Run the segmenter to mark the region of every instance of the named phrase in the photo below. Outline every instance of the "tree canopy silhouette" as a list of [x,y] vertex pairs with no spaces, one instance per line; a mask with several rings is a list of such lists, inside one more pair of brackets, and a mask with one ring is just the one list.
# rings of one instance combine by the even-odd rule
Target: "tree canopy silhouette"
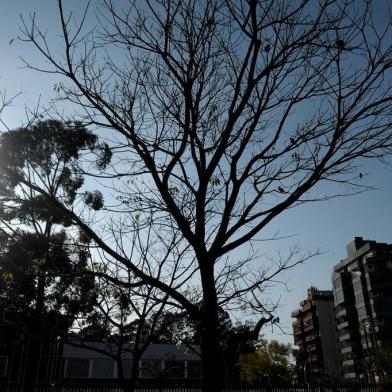
[[[100,207],[99,215],[106,223],[104,229],[81,210],[71,209],[62,198],[52,196],[38,183],[18,173],[20,183],[49,199],[93,241],[110,264],[120,265],[132,285],[149,285],[159,290],[193,319],[200,331],[205,391],[219,391],[224,381],[222,358],[223,337],[219,317],[221,310],[259,313],[263,319],[272,320],[264,289],[277,275],[307,258],[295,249],[272,263],[252,252],[271,223],[289,209],[305,203],[364,190],[363,175],[358,173],[359,158],[384,159],[391,151],[391,84],[392,48],[390,40],[391,18],[376,23],[372,11],[381,4],[372,1],[332,0],[313,1],[257,0],[154,1],[121,3],[104,0],[102,8],[98,8],[96,29],[88,30],[85,13],[77,23],[62,1],[58,2],[63,54],[53,49],[44,30],[40,29],[36,15],[22,19],[23,40],[31,43],[45,58],[45,66],[27,63],[28,67],[65,77],[56,87],[59,102],[68,101],[80,109],[75,117],[82,123],[97,127],[101,138],[108,140],[111,163],[99,168],[86,163],[83,169],[107,188],[111,202],[94,204]],[[170,248],[175,234],[175,252],[161,264],[152,256],[148,264],[138,262],[140,254],[126,243],[135,236],[143,242],[143,232],[153,233],[156,258]],[[320,184],[332,185],[326,193],[318,192]],[[249,251],[249,257],[234,251],[241,248]]]

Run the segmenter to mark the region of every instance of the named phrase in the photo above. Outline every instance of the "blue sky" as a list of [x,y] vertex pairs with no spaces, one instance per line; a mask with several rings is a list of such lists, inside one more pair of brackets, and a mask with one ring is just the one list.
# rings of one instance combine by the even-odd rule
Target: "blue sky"
[[[352,197],[336,199],[326,202],[306,205],[290,211],[275,220],[269,228],[269,234],[279,230],[282,235],[294,236],[287,239],[263,244],[263,251],[273,255],[291,245],[298,244],[304,250],[313,250],[318,247],[325,253],[281,277],[283,282],[287,282],[287,287],[280,285],[269,291],[274,299],[280,298],[281,306],[278,315],[286,332],[291,333],[290,312],[298,306],[298,302],[306,296],[306,288],[312,285],[322,289],[329,289],[331,285],[330,279],[333,265],[345,256],[345,247],[356,235],[382,242],[392,242],[392,168],[380,162],[364,162],[365,166],[362,172],[370,172],[365,179],[368,184],[374,186],[376,190]],[[56,1],[13,0],[12,2],[4,2],[0,16],[0,90],[6,90],[9,96],[22,92],[3,119],[11,127],[20,126],[25,118],[23,106],[34,106],[40,96],[43,103],[47,102],[54,94],[53,87],[56,81],[51,76],[24,69],[23,70],[19,55],[38,63],[42,60],[30,45],[15,40],[11,45],[10,40],[18,36],[19,14],[22,13],[27,16],[30,11],[37,10],[38,22],[44,23],[55,39],[54,32],[58,29],[56,9]],[[273,337],[286,342],[292,342],[292,336],[283,334],[275,327],[273,332],[269,329],[265,331],[267,337]],[[78,9],[82,1],[66,0],[67,7]],[[5,129],[0,123],[0,130]]]

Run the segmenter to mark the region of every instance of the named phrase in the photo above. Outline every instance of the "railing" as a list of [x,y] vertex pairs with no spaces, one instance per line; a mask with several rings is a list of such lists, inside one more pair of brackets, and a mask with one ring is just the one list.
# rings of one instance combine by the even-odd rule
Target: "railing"
[[[225,387],[222,392],[370,392],[389,391],[387,385],[384,390],[381,385],[342,385],[315,385],[311,386],[247,386]],[[28,388],[19,384],[0,384],[0,391],[3,392],[117,392],[130,391],[125,384],[89,383],[90,384],[48,385],[36,385]],[[145,386],[137,386],[133,392],[202,392],[202,387],[195,385],[147,385]]]

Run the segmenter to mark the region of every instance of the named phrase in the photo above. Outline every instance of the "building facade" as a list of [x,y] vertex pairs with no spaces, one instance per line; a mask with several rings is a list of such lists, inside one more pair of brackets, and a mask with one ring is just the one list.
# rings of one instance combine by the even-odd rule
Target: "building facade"
[[293,323],[294,342],[299,348],[299,354],[297,360],[298,377],[299,381],[308,382],[312,382],[335,379],[339,379],[339,367],[338,352],[336,343],[337,337],[333,301],[333,293],[329,290],[318,290],[315,286],[308,289],[307,298],[300,302],[300,308],[293,312],[291,316],[296,319]]
[[[75,343],[65,343],[62,356],[63,368],[63,376],[64,380],[96,379],[119,379],[118,366],[120,360],[123,371],[123,376],[125,380],[131,378],[131,370],[133,362],[132,345],[128,344],[123,345],[119,357],[116,359],[118,348],[114,343],[92,342],[86,342],[82,344]],[[138,364],[138,379],[151,382],[164,380],[168,381],[173,380],[200,380],[201,376],[201,367],[200,350],[198,346],[192,346],[187,352],[172,344],[150,344],[143,353]]]
[[[128,380],[132,378],[132,367],[133,363],[132,344],[122,344],[120,352],[117,344],[105,342],[72,342],[64,343],[58,341],[57,346],[40,357],[35,352],[35,360],[39,363],[35,377],[31,380],[26,378],[25,369],[28,365],[27,360],[30,354],[25,350],[7,352],[0,350],[0,384],[6,382],[23,385],[32,384],[54,384],[71,382],[93,381]],[[151,344],[146,348],[138,362],[136,379],[142,383],[171,382],[188,380],[198,382],[201,378],[201,365],[200,350],[198,346],[191,346],[186,351],[172,344]],[[119,364],[122,369],[122,376],[119,371]]]
[[346,248],[348,256],[334,267],[333,279],[333,289],[338,332],[338,341],[344,377],[346,381],[359,380],[373,382],[383,377],[384,372],[383,363],[391,361],[383,359],[383,349],[392,348],[392,245],[369,240],[365,240],[361,237],[356,237]]

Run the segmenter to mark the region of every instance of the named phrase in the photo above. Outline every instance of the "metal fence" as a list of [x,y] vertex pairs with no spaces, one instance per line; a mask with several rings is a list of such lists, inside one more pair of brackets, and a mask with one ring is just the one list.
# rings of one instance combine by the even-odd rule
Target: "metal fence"
[[[342,386],[336,385],[315,385],[313,386],[264,386],[252,387],[248,386],[228,387],[224,388],[222,392],[382,392],[387,392],[392,391],[389,387],[378,385],[346,385]],[[116,385],[103,383],[89,384],[79,384],[43,385],[27,386],[19,384],[0,384],[0,392],[123,392],[129,390],[125,384],[118,384]],[[137,386],[133,392],[202,392],[201,386],[191,385],[146,385],[144,386]]]

